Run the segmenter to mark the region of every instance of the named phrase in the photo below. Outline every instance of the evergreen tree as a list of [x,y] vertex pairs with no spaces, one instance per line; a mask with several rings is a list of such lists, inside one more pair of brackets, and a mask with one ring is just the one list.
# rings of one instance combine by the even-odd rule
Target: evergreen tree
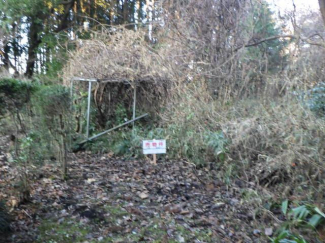
[[[60,48],[59,42],[63,40],[74,40],[77,38],[89,38],[88,34],[81,30],[85,22],[89,23],[89,27],[93,28],[102,24],[107,25],[135,23],[136,21],[140,22],[145,16],[143,12],[145,0],[107,0],[103,1],[95,0],[71,0],[67,1],[51,0],[0,0],[0,21],[1,25],[6,32],[6,40],[0,51],[2,65],[8,69],[13,68],[16,72],[24,70],[26,76],[31,77],[36,72],[40,72],[47,73],[52,64],[60,66],[59,63],[55,63],[55,54]],[[19,63],[26,63],[25,68],[19,68]],[[23,56],[27,56],[26,61],[22,60]],[[27,36],[27,43],[24,41]]]
[[[260,41],[269,38],[269,37],[280,36],[282,35],[281,29],[277,27],[273,15],[272,11],[270,9],[268,4],[264,2],[253,12],[252,17],[252,29],[253,33],[249,43],[253,44],[252,46],[247,48],[248,55],[246,57],[252,62],[260,62],[260,70],[264,73],[270,72],[273,73],[282,70],[286,64],[287,60],[287,56],[285,53],[285,49],[288,47],[289,41],[280,38],[276,38],[271,40],[260,43]],[[253,43],[258,43],[260,44],[255,45]]]

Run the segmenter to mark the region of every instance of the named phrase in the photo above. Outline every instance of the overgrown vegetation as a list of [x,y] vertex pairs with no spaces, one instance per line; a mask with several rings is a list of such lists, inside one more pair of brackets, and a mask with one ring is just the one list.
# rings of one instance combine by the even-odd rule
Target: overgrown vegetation
[[322,232],[324,227],[325,214],[316,206],[308,204],[305,204],[298,206],[289,209],[289,200],[284,200],[281,205],[281,210],[283,214],[286,218],[286,220],[277,231],[277,236],[271,239],[272,243],[283,242],[290,242],[290,241],[299,243],[302,242],[302,243],[307,242],[303,236],[299,234],[299,231],[307,234],[314,231],[318,234],[319,240],[323,241],[324,237]]
[[321,117],[325,117],[325,82],[321,82],[316,85],[311,89],[307,91],[307,102],[308,108],[314,112]]
[[[264,20],[253,22],[248,15],[238,26],[245,25],[245,30],[253,29],[253,35],[247,35],[246,43],[239,43],[240,39],[235,36],[243,33],[233,30],[234,42],[216,42],[209,45],[205,42],[210,35],[193,35],[198,32],[196,28],[205,29],[203,24],[192,25],[188,22],[203,21],[199,12],[189,11],[193,8],[206,9],[205,16],[209,16],[208,1],[191,4],[186,8],[179,8],[177,4],[170,6],[173,10],[177,9],[182,17],[177,23],[167,19],[166,24],[176,25],[180,36],[169,33],[164,35],[183,44],[166,51],[161,44],[155,45],[155,50],[163,57],[173,52],[183,56],[182,60],[176,59],[163,65],[173,75],[168,98],[165,107],[159,111],[159,118],[154,126],[139,125],[134,135],[128,128],[110,134],[109,140],[97,143],[102,150],[105,145],[117,155],[141,157],[141,139],[167,138],[169,159],[184,158],[198,165],[213,165],[228,184],[239,178],[268,189],[267,197],[263,191],[256,190],[261,200],[254,203],[255,207],[262,207],[264,201],[272,197],[290,198],[295,197],[299,201],[322,204],[323,196],[319,194],[324,188],[323,176],[325,137],[325,127],[323,111],[324,105],[323,101],[324,93],[319,67],[302,60],[290,63],[290,55],[301,49],[299,39],[295,44],[296,51],[283,53],[290,41],[276,39],[271,42],[258,42],[271,36],[282,35],[272,21],[271,14],[265,6],[260,9],[256,8],[252,17],[255,21],[259,15],[264,16]],[[273,242],[283,242],[285,239],[303,243],[303,237],[286,227]],[[220,53],[213,53],[221,43],[241,47],[246,45],[249,49],[233,53],[231,49],[221,48]],[[218,68],[218,63],[228,62],[227,55],[235,55],[224,67],[227,71],[211,69],[212,62]],[[207,60],[215,55],[225,57],[216,63]],[[186,47],[191,44],[197,46],[195,55]],[[316,77],[314,81],[306,80],[305,70],[309,70],[308,76]],[[200,43],[210,51],[200,53]],[[305,231],[308,239],[315,238]],[[296,96],[295,93],[303,94],[303,99]],[[226,38],[219,29],[220,38]],[[231,20],[226,18],[223,27]],[[306,55],[305,50],[301,48],[302,56]],[[180,66],[182,76],[176,70]],[[321,53],[313,53],[313,58]],[[312,51],[319,47],[311,46]],[[157,33],[157,39],[163,38]],[[207,66],[201,63],[210,62]],[[283,60],[279,67],[279,59]],[[304,69],[298,70],[302,64]],[[131,117],[125,113],[123,117]],[[104,67],[101,74],[105,73]],[[97,147],[95,142],[92,147]]]
[[64,179],[67,175],[67,161],[66,157],[67,151],[67,143],[70,138],[68,135],[70,132],[69,109],[71,108],[70,93],[63,86],[51,86],[43,87],[42,85],[14,79],[0,79],[1,110],[2,114],[0,123],[2,123],[1,132],[6,135],[10,135],[12,139],[10,151],[12,158],[12,162],[16,163],[19,173],[17,176],[17,187],[20,194],[20,202],[30,201],[30,180],[37,171],[37,167],[43,164],[52,157],[56,157],[62,167],[62,175]]
[[10,231],[10,225],[11,219],[10,215],[9,215],[6,207],[4,202],[2,200],[0,203],[0,234],[4,234]]
[[67,161],[68,145],[71,134],[71,128],[73,124],[71,120],[71,102],[70,92],[67,88],[60,86],[49,86],[41,89],[35,96],[36,104],[40,111],[41,122],[40,127],[43,127],[44,134],[48,130],[50,136],[55,142],[56,147],[58,156],[57,157],[62,169],[62,175],[63,179],[67,177]]
[[[172,220],[164,221],[159,218],[156,218],[147,225],[140,230],[139,231],[135,222],[133,226],[133,231],[129,232],[122,232],[123,228],[120,226],[112,226],[105,237],[100,237],[92,242],[130,242],[128,241],[137,242],[145,240],[156,242],[164,241],[169,238],[168,242],[192,241],[194,237],[190,235],[195,235],[195,239],[207,242],[214,242],[212,233],[208,230],[198,229],[194,232],[189,232],[189,230],[182,225]],[[92,226],[85,220],[82,222],[78,222],[72,219],[59,223],[56,221],[44,221],[39,228],[39,236],[36,242],[51,242],[53,243],[58,242],[62,243],[74,241],[79,242],[83,241],[86,237],[90,238],[93,231]],[[106,213],[110,215],[109,222],[100,222],[104,224],[109,224],[113,222],[117,222],[125,217],[130,217],[130,214],[122,208],[116,207],[109,207],[105,209]],[[173,237],[166,232],[165,225],[175,225],[175,232],[172,233]],[[93,220],[99,220],[98,218]]]
[[[127,158],[146,159],[142,152],[142,139],[167,139],[167,154],[159,157],[162,163],[167,160],[184,160],[211,174],[211,180],[220,180],[229,188],[239,181],[247,186],[239,191],[245,205],[254,211],[254,218],[279,230],[266,234],[272,242],[322,242],[325,216],[324,194],[325,122],[324,27],[319,15],[310,13],[297,17],[295,10],[275,21],[275,16],[264,1],[210,0],[165,1],[146,4],[142,1],[121,1],[89,4],[85,1],[72,1],[64,5],[51,1],[20,2],[10,11],[7,5],[18,1],[0,1],[3,8],[0,18],[7,34],[0,47],[3,66],[8,70],[12,68],[17,76],[24,70],[26,76],[34,80],[0,78],[0,111],[1,135],[11,135],[10,160],[19,169],[16,177],[21,203],[31,200],[32,182],[37,176],[37,168],[56,160],[61,169],[61,179],[69,179],[68,153],[75,147],[80,148],[80,141],[85,140],[87,89],[86,82],[71,81],[78,77],[95,79],[91,92],[90,134],[93,135],[132,119],[133,98],[136,97],[136,115],[150,113],[148,117],[115,131],[97,140],[87,142],[83,148],[94,153],[122,156]],[[37,240],[59,242],[82,241],[92,230],[85,225],[72,226],[73,221],[60,224],[53,234],[54,221],[46,221],[38,228],[43,235]],[[163,240],[165,232],[157,229],[158,222],[133,235],[124,236],[123,240],[139,241],[151,232],[157,240]],[[24,27],[29,41],[25,70],[17,64],[25,51],[17,34],[24,33]],[[0,204],[0,226],[9,223],[4,209]],[[197,239],[209,242],[211,232],[198,232]],[[91,19],[87,28],[81,29],[81,13]],[[190,241],[183,226],[179,226],[183,242]],[[133,25],[115,26],[105,24],[123,24],[128,22]],[[34,10],[39,2],[41,11]],[[146,21],[142,12],[147,11]],[[39,24],[45,20],[45,27]],[[67,43],[65,48],[59,43]],[[102,25],[95,26],[96,21]]]

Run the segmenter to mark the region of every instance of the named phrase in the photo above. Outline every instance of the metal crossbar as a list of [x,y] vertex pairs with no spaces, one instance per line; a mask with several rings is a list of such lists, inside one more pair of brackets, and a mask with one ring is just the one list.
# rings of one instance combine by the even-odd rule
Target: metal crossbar
[[121,128],[121,127],[134,122],[135,121],[145,117],[149,115],[147,114],[148,113],[144,114],[136,118],[119,125],[110,129],[93,136],[94,137],[91,137],[79,143],[80,145],[90,141],[97,138],[110,132],[119,128]]
[[149,114],[145,114],[138,117],[135,117],[136,113],[136,85],[134,85],[133,105],[133,119],[110,129],[93,136],[94,137],[89,138],[89,133],[90,117],[90,113],[91,105],[90,107],[91,99],[91,95],[92,83],[94,82],[98,82],[101,80],[95,79],[89,79],[74,77],[76,78],[71,79],[71,85],[70,83],[71,93],[71,97],[73,94],[73,82],[76,81],[81,81],[88,82],[88,95],[87,114],[87,120],[86,135],[87,139],[79,143],[80,145],[97,138],[112,131],[117,129],[130,123],[133,123],[133,136],[134,134],[134,121],[138,120],[148,115]]

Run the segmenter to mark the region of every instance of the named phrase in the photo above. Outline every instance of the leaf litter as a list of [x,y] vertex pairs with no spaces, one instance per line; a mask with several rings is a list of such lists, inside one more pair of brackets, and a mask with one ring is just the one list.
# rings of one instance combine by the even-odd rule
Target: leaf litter
[[[86,152],[70,155],[71,159],[69,172],[70,178],[66,181],[61,181],[59,168],[52,164],[48,164],[39,169],[32,186],[32,201],[27,204],[17,204],[18,196],[14,194],[11,185],[17,175],[14,166],[2,156],[0,160],[1,175],[0,182],[1,189],[0,196],[8,202],[13,202],[12,209],[15,220],[12,224],[12,233],[7,242],[43,242],[55,239],[59,242],[231,242],[267,242],[265,235],[272,235],[272,228],[264,229],[254,218],[251,208],[242,202],[240,190],[235,183],[230,186],[226,185],[218,178],[204,169],[198,170],[191,164],[185,161],[169,161],[161,162],[155,165],[139,160],[126,160],[109,156],[92,155]],[[51,228],[44,227],[49,224]]]

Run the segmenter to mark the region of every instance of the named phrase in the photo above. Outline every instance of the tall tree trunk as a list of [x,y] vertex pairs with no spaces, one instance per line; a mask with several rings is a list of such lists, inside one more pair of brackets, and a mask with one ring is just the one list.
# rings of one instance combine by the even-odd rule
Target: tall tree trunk
[[42,25],[39,21],[39,19],[31,18],[31,23],[29,31],[28,40],[29,41],[28,54],[27,65],[26,69],[25,76],[30,77],[34,74],[35,62],[36,64],[37,56],[37,51],[39,46],[41,42],[39,35],[42,29]]
[[128,0],[124,0],[123,3],[122,7],[123,19],[122,21],[124,25],[125,24],[128,23],[128,13],[129,15],[128,9],[129,11],[128,4]]
[[2,62],[4,63],[4,68],[5,66],[6,70],[9,70],[10,66],[10,61],[9,54],[11,50],[11,48],[9,42],[7,42],[4,47],[3,50]]
[[71,0],[69,1],[64,3],[64,12],[60,20],[60,23],[58,27],[55,32],[57,33],[63,30],[66,30],[69,26],[69,21],[70,23],[69,17],[70,15],[70,11],[73,10],[74,5],[76,0]]
[[15,64],[14,66],[10,60],[10,56],[9,55],[11,51],[10,43],[8,41],[4,46],[3,50],[0,50],[1,53],[0,58],[3,63],[4,68],[9,71],[9,68],[12,68],[14,71],[14,75],[19,75],[19,73]]
[[320,9],[324,24],[325,26],[325,0],[318,0]]
[[96,19],[97,17],[96,13],[96,9],[97,5],[96,0],[92,0],[90,3],[90,7],[89,5],[90,10],[89,13],[90,17]]
[[116,17],[115,24],[123,24],[123,5],[121,5],[120,0],[116,0]]

